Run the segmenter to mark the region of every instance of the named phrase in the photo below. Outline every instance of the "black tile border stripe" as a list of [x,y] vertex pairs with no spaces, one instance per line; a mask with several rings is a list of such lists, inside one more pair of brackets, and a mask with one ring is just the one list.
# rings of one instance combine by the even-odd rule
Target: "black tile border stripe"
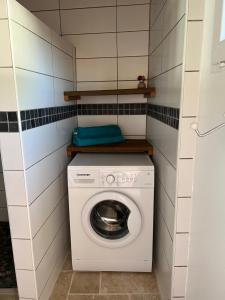
[[52,107],[43,108],[28,110],[24,110],[20,112],[21,120],[21,125],[22,131],[23,131],[38,127],[62,120],[65,119],[70,118],[77,115],[77,109],[76,105],[70,105],[66,106],[62,106]]
[[[149,103],[104,103],[100,104],[82,104],[63,106],[51,107],[20,111],[21,123],[22,132],[23,131],[46,125],[52,123],[76,116],[101,115],[148,115],[176,129],[179,129],[179,108],[156,105]],[[0,112],[0,132],[19,132],[18,119],[17,112]]]
[[147,103],[110,103],[106,104],[102,103],[104,104],[79,104],[77,105],[77,109],[78,115],[146,115],[147,109]]
[[18,120],[17,112],[13,111],[7,112],[4,111],[0,112],[0,132],[17,132],[19,131]]
[[149,103],[148,106],[148,113],[147,111],[148,116],[149,116],[162,122],[165,124],[178,130],[179,128],[179,116],[180,112],[179,108],[169,107],[165,106],[155,105]]

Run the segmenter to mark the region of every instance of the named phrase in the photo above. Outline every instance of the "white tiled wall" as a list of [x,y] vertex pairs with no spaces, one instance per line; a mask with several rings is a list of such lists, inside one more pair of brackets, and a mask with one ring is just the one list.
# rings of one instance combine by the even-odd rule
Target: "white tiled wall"
[[[176,250],[176,262],[180,264],[182,262],[186,263],[182,250],[186,245],[187,239],[177,241],[174,234],[176,223],[176,199],[177,163],[178,149],[179,131],[159,121],[148,116],[147,119],[147,136],[156,149],[153,157],[156,168],[156,215],[155,230],[156,228],[155,243],[155,253],[156,271],[161,294],[163,300],[171,299],[172,294],[174,259],[174,247]],[[156,0],[151,2],[151,16],[149,57],[149,80],[151,85],[156,87],[157,93],[156,97],[149,101],[153,104],[179,108],[181,103],[183,75],[185,31],[186,27],[186,0],[167,0],[167,1]],[[187,141],[183,141],[183,150]],[[182,151],[186,155],[185,150]]]
[[[143,75],[148,76],[149,21],[149,6],[150,0],[109,0],[105,1],[101,0],[82,0],[77,1],[73,0],[47,1],[47,3],[43,0],[37,2],[24,0],[17,0],[22,4],[35,13],[38,17],[55,30],[60,31],[62,35],[76,47],[76,66],[77,90],[102,89],[131,88],[137,87],[137,75]],[[143,114],[134,118],[128,116],[123,119],[122,132],[126,137],[131,138],[130,134],[135,126],[137,129],[137,134],[133,133],[137,138],[141,138],[146,135],[146,129],[144,125],[146,118]],[[86,126],[91,124],[96,125],[102,123],[101,121],[93,122],[97,117],[87,116],[80,116],[78,120],[79,125]],[[98,99],[93,97],[87,97],[84,99],[86,103],[99,103],[97,102],[106,103],[111,102],[111,97],[106,96]],[[121,125],[121,116],[117,116],[116,124]],[[128,96],[126,102],[134,102]],[[115,104],[120,100],[116,97]],[[142,102],[147,101],[142,96]],[[105,124],[110,124],[107,120],[107,116]],[[137,102],[141,101],[137,98]]]
[[[1,150],[9,216],[18,288],[20,299],[48,299],[63,262],[68,246],[68,208],[66,174],[66,168],[68,161],[66,154],[66,146],[70,141],[72,129],[76,126],[76,118],[72,117],[64,120],[17,133],[0,133]],[[8,86],[7,90],[1,83],[0,92],[5,100],[0,102],[0,111],[17,111],[20,122],[20,111],[39,108],[68,105],[63,98],[63,93],[65,89],[73,90],[74,84],[74,53],[72,45],[64,41],[34,16],[15,1],[8,1],[9,20],[0,20],[0,29],[4,37],[8,35],[8,43],[12,51],[12,57],[8,49],[3,49],[4,63],[0,63],[0,74]],[[4,190],[1,183],[2,172],[0,172],[0,191]],[[49,1],[50,8],[59,1]],[[4,202],[1,196],[0,201],[0,210]],[[47,4],[42,3],[45,10]],[[2,8],[0,15],[4,13]],[[6,53],[10,54],[7,59]],[[35,5],[36,1],[31,2]]]

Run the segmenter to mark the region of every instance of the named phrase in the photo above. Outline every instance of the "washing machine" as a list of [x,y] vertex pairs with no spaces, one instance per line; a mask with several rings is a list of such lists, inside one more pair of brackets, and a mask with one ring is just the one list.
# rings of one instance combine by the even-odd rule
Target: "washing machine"
[[154,191],[154,167],[150,159],[147,154],[113,154],[91,153],[81,153],[76,155],[68,167],[69,206],[71,239],[72,259],[73,269],[76,271],[108,271],[141,272],[151,272],[152,268],[153,219]]

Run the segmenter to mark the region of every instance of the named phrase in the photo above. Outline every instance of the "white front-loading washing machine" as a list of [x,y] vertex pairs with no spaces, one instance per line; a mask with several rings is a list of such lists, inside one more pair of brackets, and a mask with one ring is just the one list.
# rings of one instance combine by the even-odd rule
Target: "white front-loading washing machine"
[[77,155],[68,167],[69,204],[72,258],[73,269],[77,271],[117,271],[150,272],[152,269],[153,216],[154,192],[154,167],[149,157],[145,154],[106,154],[82,153]]

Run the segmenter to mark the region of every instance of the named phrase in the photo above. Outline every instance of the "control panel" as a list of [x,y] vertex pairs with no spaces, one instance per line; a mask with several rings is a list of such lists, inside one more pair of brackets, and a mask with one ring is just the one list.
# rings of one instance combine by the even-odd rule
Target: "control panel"
[[109,169],[109,171],[104,171],[100,173],[100,182],[102,186],[107,187],[149,187],[154,186],[154,172],[152,171],[133,171],[121,172],[111,171],[111,173]]
[[154,171],[132,171],[134,170],[128,171],[124,171],[126,172],[110,169],[103,169],[101,170],[73,170],[68,173],[68,177],[69,187],[109,187],[111,188],[116,187],[146,187],[154,187]]

